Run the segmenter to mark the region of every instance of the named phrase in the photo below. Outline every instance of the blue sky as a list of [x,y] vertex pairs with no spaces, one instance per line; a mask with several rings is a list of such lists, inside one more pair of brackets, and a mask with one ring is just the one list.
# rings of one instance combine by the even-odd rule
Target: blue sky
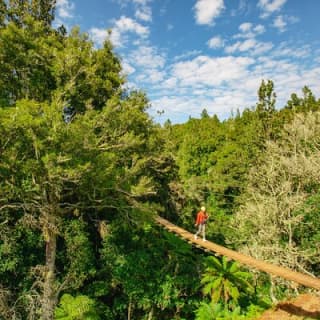
[[274,83],[277,96],[277,108],[283,107],[293,91],[302,97],[301,89],[306,85],[320,98],[320,51],[319,22],[320,0],[128,0],[57,0],[56,24],[62,23],[69,29],[75,25],[79,25],[82,32],[87,32],[98,48],[107,36],[107,28],[112,30],[111,38],[116,52],[121,58],[123,70],[127,77],[127,87],[140,89],[146,92],[151,104],[149,112],[155,121],[161,123],[168,119],[173,123],[183,123],[190,117],[200,118],[201,112],[205,107],[210,115],[216,114],[221,120],[227,119],[238,110],[255,106],[257,99],[257,91],[263,79],[271,79]]

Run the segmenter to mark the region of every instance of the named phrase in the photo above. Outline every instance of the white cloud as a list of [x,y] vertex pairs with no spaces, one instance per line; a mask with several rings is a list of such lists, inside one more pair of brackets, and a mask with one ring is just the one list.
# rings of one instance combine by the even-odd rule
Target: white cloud
[[151,8],[149,4],[153,0],[118,0],[118,1],[120,5],[121,6],[129,4],[130,2],[133,3],[135,10],[135,18],[145,22],[151,22],[152,20],[152,12]]
[[93,27],[89,30],[89,34],[90,34],[93,41],[96,45],[101,46],[108,36],[108,31],[105,29],[101,29]]
[[[140,37],[141,38],[146,38],[149,34],[149,28],[139,23],[135,20],[131,18],[123,16],[121,16],[120,19],[116,20],[112,29],[110,39],[114,46],[121,47],[127,42],[126,34],[129,33],[134,34]],[[90,30],[95,29],[95,34],[99,34],[99,33],[97,28],[93,28]],[[134,41],[131,42],[134,43]]]
[[243,32],[247,32],[250,31],[252,27],[252,23],[251,23],[245,22],[247,23],[243,23],[239,26],[239,30]]
[[161,54],[158,53],[155,47],[142,46],[135,50],[129,55],[129,60],[137,66],[145,68],[163,68],[165,63],[165,56]]
[[286,31],[288,24],[290,24],[297,23],[299,20],[299,18],[292,16],[283,15],[279,15],[274,19],[273,26],[276,28],[281,32],[282,32]]
[[121,8],[125,8],[126,7],[130,4],[132,3],[136,5],[142,5],[142,6],[146,5],[154,0],[111,0],[114,2],[118,3],[118,4]]
[[288,0],[259,0],[258,5],[262,10],[261,18],[265,18],[269,16],[273,13],[277,11],[280,11],[282,7],[286,2]]
[[200,55],[201,53],[201,51],[197,50],[191,50],[193,51],[188,51],[180,55],[175,56],[173,60],[176,61],[181,60],[185,60],[183,59],[189,58],[193,56]]
[[177,79],[173,77],[170,78],[164,81],[161,85],[161,87],[165,89],[169,89],[175,87],[177,83]]
[[138,83],[138,87],[143,88],[143,85],[152,83],[155,84],[164,80],[165,76],[164,68],[166,60],[165,55],[158,52],[157,48],[144,45],[142,45],[129,53],[126,57],[126,63],[130,64],[135,70],[135,82]]
[[231,12],[231,16],[242,15],[247,11],[247,9],[249,6],[247,2],[249,0],[240,0],[239,3],[238,7],[237,9],[233,9]]
[[[203,108],[209,109],[207,108],[213,109],[212,103],[212,99],[205,98],[204,95],[201,99],[199,95],[194,97],[181,96],[169,95],[165,95],[158,98],[152,100],[151,106],[151,113],[156,120],[161,122],[161,120],[164,121],[169,118],[175,123],[186,122],[190,116],[196,117],[195,116],[199,117]],[[164,114],[160,115],[156,113],[161,110],[164,110]]]
[[220,48],[224,46],[224,40],[219,36],[215,36],[217,37],[212,37],[207,43],[209,48],[214,48],[212,49],[219,48]]
[[115,47],[122,47],[124,42],[125,42],[125,38],[124,40],[123,37],[119,29],[115,28],[114,27],[111,31],[110,37],[109,38],[112,43]]
[[[262,55],[254,59],[235,57],[216,58],[205,56],[199,56],[189,61],[181,62],[172,65],[171,71],[163,81],[157,85],[153,85],[157,93],[153,95],[151,90],[151,113],[156,121],[163,122],[169,118],[174,123],[181,123],[187,121],[190,116],[199,118],[204,106],[208,111],[209,115],[217,114],[220,119],[226,119],[239,110],[254,107],[258,99],[257,92],[262,80],[270,79],[274,82],[277,95],[277,108],[283,107],[293,92],[300,94],[304,85],[309,86],[316,96],[319,92],[320,67],[302,65],[291,57],[280,56],[278,53],[290,48],[286,42],[268,55]],[[160,115],[155,111],[164,109],[164,114]]]
[[284,16],[280,15],[278,16],[274,19],[273,26],[277,28],[280,32],[284,32],[286,30],[287,22],[285,22],[283,17]]
[[250,38],[243,41],[238,41],[232,45],[228,46],[225,48],[225,52],[229,54],[239,52],[245,52],[250,51],[251,55],[255,55],[263,53],[272,49],[273,45],[271,42],[259,42],[252,38]]
[[257,55],[265,52],[270,50],[274,45],[270,42],[261,42],[254,39],[259,35],[263,34],[265,32],[265,28],[262,24],[255,25],[249,22],[245,22],[239,25],[239,31],[241,32],[233,36],[233,38],[238,39],[245,39],[242,41],[238,41],[225,47],[225,52],[229,54],[240,52],[247,52],[252,55]]
[[253,28],[253,31],[257,34],[261,34],[265,32],[265,27],[262,25],[260,24],[258,25]]
[[137,34],[141,36],[145,36],[149,34],[149,29],[146,27],[140,24],[136,21],[128,17],[122,16],[121,17],[121,18],[115,22],[115,28],[121,33],[128,32],[132,32]]
[[135,72],[136,70],[131,64],[126,61],[122,61],[121,66],[122,64],[122,70],[123,74],[128,75],[129,75]]
[[74,18],[74,11],[75,7],[74,3],[69,0],[57,0],[56,3],[56,8],[54,24],[55,27],[60,27],[58,26],[64,25],[64,26],[67,30],[71,28],[70,23],[71,23],[73,18]]
[[164,80],[165,74],[163,71],[158,70],[155,68],[148,68],[150,69],[146,69],[143,74],[139,74],[136,78],[136,82],[141,82],[140,87],[144,87],[142,83],[146,83],[151,84],[149,83],[155,84],[160,82]]
[[[206,108],[210,116],[217,115],[221,119],[225,119],[231,116],[231,112],[236,112],[237,109],[243,110],[244,107],[247,106],[249,101],[247,92],[243,92],[237,91],[233,93],[229,91],[227,95],[225,90],[216,90],[214,95],[211,97],[206,94],[208,90],[193,90],[194,96],[172,95],[166,94],[151,100],[151,113],[156,121],[163,122],[169,118],[174,123],[182,123],[188,121],[189,117],[199,118],[203,109]],[[157,114],[157,110],[162,110],[165,112],[161,115]],[[255,101],[255,96],[251,101],[251,105],[253,105]],[[254,91],[257,91],[257,87],[254,87]]]
[[296,46],[296,44],[293,45],[295,46],[294,51],[288,42],[282,42],[272,53],[273,57],[280,58],[286,58],[290,57],[291,58],[305,58],[309,56],[312,52],[311,46],[309,45],[302,45]]
[[57,17],[60,19],[71,18],[73,17],[74,3],[68,0],[57,0],[56,3],[56,9]]
[[201,86],[210,86],[221,85],[222,83],[241,78],[247,73],[247,69],[254,61],[253,59],[246,57],[231,57],[233,56],[215,58],[206,56],[199,56],[190,61],[176,63],[173,67],[172,72],[172,76],[178,79],[178,80],[181,85],[192,86],[196,85]]
[[252,38],[256,37],[256,36],[264,33],[265,32],[265,28],[263,25],[259,24],[255,26],[251,23],[247,22],[243,23],[239,26],[240,33],[237,34],[233,37],[236,38]]
[[302,67],[302,65],[293,60],[285,59],[276,59],[273,57],[264,57],[259,59],[259,63],[255,66],[254,71],[256,75],[260,74],[265,79],[272,79],[275,85],[275,91],[277,94],[277,107],[283,107],[293,92],[299,94],[304,85],[310,86],[311,90],[315,93],[314,89],[318,90],[319,86],[319,82],[320,70],[310,67]]
[[151,2],[151,0],[132,0],[134,3],[142,5],[147,5],[147,3]]
[[217,18],[222,12],[225,7],[224,4],[224,0],[197,0],[197,1],[194,7],[195,9],[195,14],[196,22],[199,24],[209,24],[207,25],[213,24],[215,18]]
[[150,7],[142,7],[138,9],[137,9],[135,13],[135,17],[143,21],[150,22],[152,21],[152,12]]

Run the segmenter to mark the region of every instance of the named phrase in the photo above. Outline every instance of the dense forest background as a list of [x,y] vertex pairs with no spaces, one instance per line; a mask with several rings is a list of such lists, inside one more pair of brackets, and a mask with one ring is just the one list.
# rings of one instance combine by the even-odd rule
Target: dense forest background
[[0,319],[65,319],[149,319],[253,319],[278,299],[307,290],[280,279],[240,267],[237,263],[210,256],[168,233],[152,222],[157,214],[194,233],[194,218],[200,206],[205,205],[210,215],[207,231],[208,239],[228,247],[292,269],[319,277],[320,203],[320,102],[307,86],[299,94],[293,92],[286,105],[279,110],[275,109],[276,97],[272,80],[263,80],[257,93],[257,103],[223,121],[203,110],[198,119],[191,118],[185,124],[173,125],[169,120],[162,126],[153,122],[147,112],[149,104],[146,93],[125,90],[126,80],[121,67],[121,58],[116,55],[109,40],[97,50],[87,35],[75,27],[68,33],[64,27],[53,28],[55,0],[0,0],[0,293]]

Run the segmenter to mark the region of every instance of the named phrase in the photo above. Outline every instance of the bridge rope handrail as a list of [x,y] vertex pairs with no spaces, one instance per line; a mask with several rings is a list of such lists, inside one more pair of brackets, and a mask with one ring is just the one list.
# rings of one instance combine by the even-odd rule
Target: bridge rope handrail
[[159,216],[158,215],[155,219],[156,222],[170,232],[172,232],[185,239],[190,243],[194,243],[197,247],[201,247],[205,250],[225,256],[240,263],[261,271],[298,283],[307,287],[316,289],[320,291],[320,279],[318,278],[294,271],[290,269],[280,266],[256,259],[252,257],[227,248],[210,241],[205,242],[201,239],[195,239],[193,234],[173,224],[167,220]]

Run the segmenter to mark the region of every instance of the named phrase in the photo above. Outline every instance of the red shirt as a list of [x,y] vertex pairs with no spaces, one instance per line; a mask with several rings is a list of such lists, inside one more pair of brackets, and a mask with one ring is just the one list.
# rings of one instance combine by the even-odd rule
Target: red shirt
[[201,211],[199,211],[197,215],[196,221],[196,225],[203,224],[208,217],[208,216],[205,212]]

